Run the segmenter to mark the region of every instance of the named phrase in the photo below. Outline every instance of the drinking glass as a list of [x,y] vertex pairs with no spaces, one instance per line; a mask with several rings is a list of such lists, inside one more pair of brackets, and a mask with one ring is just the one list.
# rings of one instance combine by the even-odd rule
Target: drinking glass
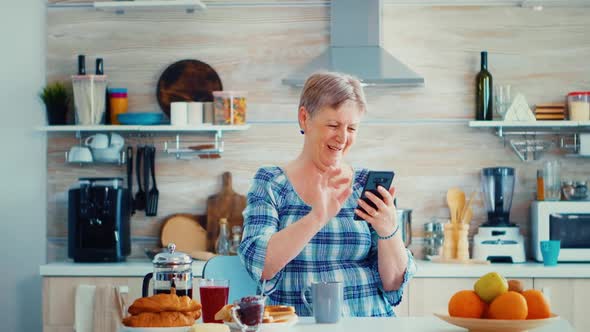
[[558,160],[550,160],[545,162],[543,176],[544,174],[544,196],[545,200],[550,201],[556,201],[560,200],[561,194],[560,168],[560,164]]
[[218,321],[214,319],[216,313],[228,303],[229,287],[229,280],[219,279],[201,279],[199,283],[199,289],[202,306],[203,320],[204,323],[223,323],[222,321]]
[[248,296],[235,301],[234,305],[231,310],[231,315],[233,319],[240,328],[242,332],[255,332],[259,331],[263,323],[263,320],[266,297],[261,295],[257,296]]
[[496,112],[499,115],[503,118],[511,105],[512,101],[511,92],[511,85],[496,85],[494,93],[494,104]]

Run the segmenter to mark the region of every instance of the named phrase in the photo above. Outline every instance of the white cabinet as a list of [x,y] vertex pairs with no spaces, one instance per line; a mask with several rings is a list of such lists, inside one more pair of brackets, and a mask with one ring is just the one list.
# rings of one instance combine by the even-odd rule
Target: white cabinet
[[549,300],[553,312],[568,320],[577,331],[590,331],[590,310],[588,306],[588,299],[590,299],[590,279],[558,279],[534,278],[534,288],[543,291]]
[[[129,278],[123,277],[45,277],[43,280],[43,332],[69,332],[74,331],[74,327],[75,299],[76,289],[79,285],[114,286],[128,286],[129,292],[127,297],[129,304],[141,295],[142,278],[138,277]],[[117,332],[106,329],[102,332]],[[115,309],[113,302],[113,310]],[[108,310],[106,307],[102,309]]]
[[[448,302],[453,294],[461,290],[471,290],[478,278],[414,278],[410,283],[409,312],[409,316],[428,316],[437,313],[448,314]],[[533,278],[514,278],[523,281],[525,289],[533,288]]]

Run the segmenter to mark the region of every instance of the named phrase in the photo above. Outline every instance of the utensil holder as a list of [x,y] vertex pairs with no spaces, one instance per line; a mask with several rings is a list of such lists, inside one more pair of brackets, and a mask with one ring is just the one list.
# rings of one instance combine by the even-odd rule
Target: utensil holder
[[107,79],[107,75],[71,75],[74,97],[76,124],[85,125],[96,125],[104,122],[106,93]]

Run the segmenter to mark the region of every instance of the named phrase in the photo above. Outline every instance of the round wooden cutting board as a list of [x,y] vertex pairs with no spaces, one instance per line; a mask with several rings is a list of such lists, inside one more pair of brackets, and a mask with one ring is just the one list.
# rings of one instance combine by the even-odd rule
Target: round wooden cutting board
[[165,220],[161,229],[160,238],[162,247],[166,248],[169,243],[175,243],[177,251],[188,253],[207,250],[207,232],[199,223],[195,216],[188,214],[176,214],[169,217]]
[[157,100],[163,112],[170,118],[170,103],[177,101],[186,101],[209,102],[213,101],[212,91],[220,91],[223,89],[221,81],[216,71],[209,65],[203,62],[196,60],[187,59],[176,62],[166,68],[160,77],[157,84]]

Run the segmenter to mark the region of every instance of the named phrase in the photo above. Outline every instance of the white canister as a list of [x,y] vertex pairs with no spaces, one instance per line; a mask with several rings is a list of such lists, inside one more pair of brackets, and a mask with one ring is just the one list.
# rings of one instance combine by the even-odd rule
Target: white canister
[[188,103],[187,112],[187,117],[188,121],[187,121],[189,125],[199,125],[203,124],[203,103],[201,102],[190,102]]
[[170,105],[170,115],[171,125],[176,126],[183,126],[187,125],[188,121],[187,120],[187,107],[188,103],[186,102],[172,102]]

